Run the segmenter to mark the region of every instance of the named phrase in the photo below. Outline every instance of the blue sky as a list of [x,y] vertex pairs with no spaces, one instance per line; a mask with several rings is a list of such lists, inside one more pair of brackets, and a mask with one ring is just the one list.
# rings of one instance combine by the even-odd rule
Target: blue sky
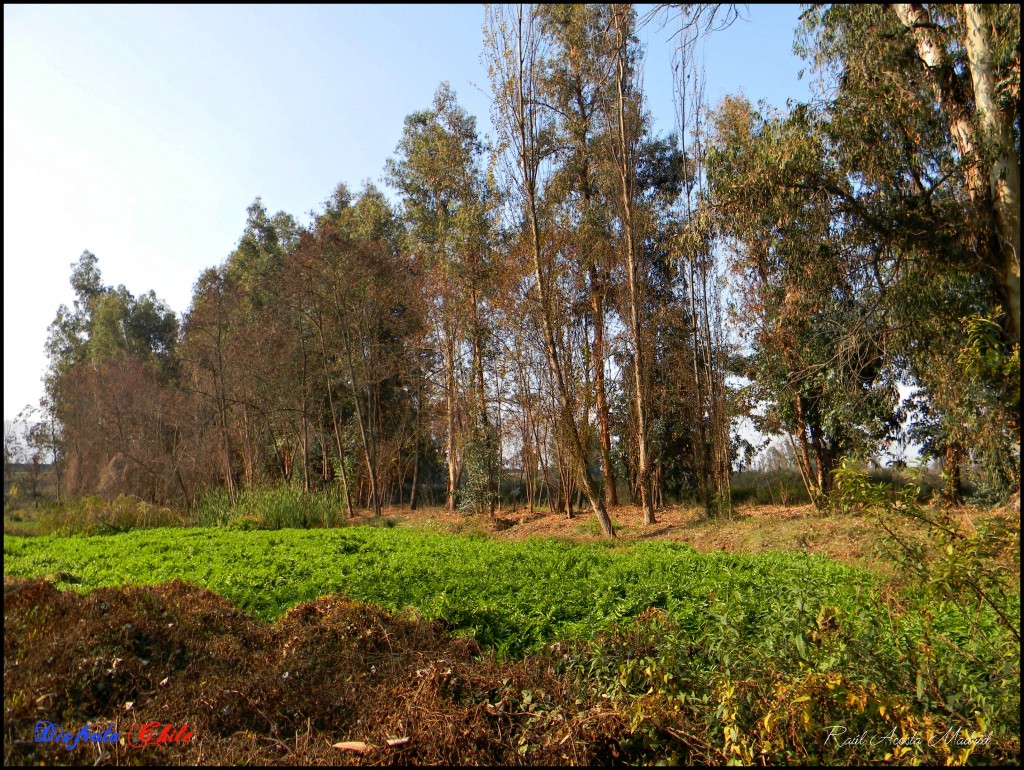
[[[203,6],[114,7],[4,5],[4,417],[10,418],[41,397],[46,329],[61,303],[71,304],[70,266],[85,248],[97,254],[104,281],[139,294],[152,289],[179,314],[187,308],[193,284],[202,269],[222,263],[241,235],[248,205],[259,195],[270,212],[285,210],[302,220],[328,197],[339,181],[358,189],[366,179],[381,185],[385,160],[395,152],[406,114],[428,107],[438,83],[447,79],[484,134],[491,132],[489,84],[481,61],[483,6]],[[713,105],[730,92],[783,107],[788,99],[807,99],[810,76],[797,80],[803,64],[791,51],[800,6],[750,6],[743,20],[706,41],[707,99]],[[670,32],[654,21],[640,33],[647,47],[645,89],[656,128],[664,134],[673,128]]]

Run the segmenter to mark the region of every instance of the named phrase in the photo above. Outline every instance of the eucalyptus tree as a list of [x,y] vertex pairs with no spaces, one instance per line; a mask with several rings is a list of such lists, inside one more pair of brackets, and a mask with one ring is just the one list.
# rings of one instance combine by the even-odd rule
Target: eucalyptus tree
[[[369,502],[376,515],[380,515],[384,494],[383,475],[392,471],[379,460],[386,455],[394,459],[401,454],[399,427],[410,412],[402,397],[406,339],[414,335],[419,320],[410,298],[414,295],[408,268],[398,247],[398,226],[386,200],[377,190],[368,187],[352,206],[345,195],[335,195],[339,205],[331,206],[316,219],[313,229],[302,232],[289,263],[296,275],[297,290],[305,294],[311,320],[318,337],[329,388],[339,379],[347,385],[366,474]],[[330,397],[332,425],[340,458],[343,463],[344,443],[340,433],[339,413],[332,393]]]
[[[673,75],[677,125],[680,150],[686,162],[685,182],[679,201],[682,218],[677,240],[679,264],[684,275],[690,314],[690,365],[687,372],[693,382],[694,438],[693,466],[697,477],[697,487],[708,512],[714,504],[731,510],[731,476],[732,454],[731,422],[733,401],[726,386],[727,322],[723,312],[725,286],[714,216],[706,190],[707,131],[706,127],[705,70],[698,62],[698,52],[704,37],[716,29],[728,25],[737,18],[735,7],[711,6],[679,6],[677,12],[678,29],[674,33]],[[716,18],[723,13],[724,17],[716,25]]]
[[607,354],[606,331],[611,272],[614,258],[610,193],[601,184],[598,141],[606,99],[605,92],[612,83],[608,62],[610,7],[606,4],[552,4],[539,7],[543,34],[550,40],[552,51],[550,65],[545,74],[544,92],[556,115],[556,145],[559,164],[550,183],[551,196],[567,209],[567,249],[579,266],[580,279],[585,280],[593,331],[590,360],[593,371],[596,413],[598,422],[605,501],[610,506],[618,504],[615,475],[611,457],[611,428],[605,373]]
[[[878,289],[870,272],[849,267],[865,261],[839,199],[828,191],[829,184],[841,185],[820,134],[798,109],[793,115],[764,117],[742,99],[728,97],[714,115],[713,149],[708,158],[710,191],[719,220],[717,226],[733,250],[732,268],[741,286],[741,312],[748,322],[753,380],[761,400],[769,405],[763,428],[795,437],[802,475],[811,498],[818,507],[827,503],[832,483],[831,471],[842,456],[872,451],[899,426],[894,371],[885,355],[888,330],[877,311]],[[806,183],[808,179],[824,180],[820,186]]]
[[[977,244],[987,266],[998,276],[1009,314],[1012,339],[1019,339],[1020,327],[1020,43],[1020,6],[1015,4],[961,4],[891,4],[887,7],[903,26],[901,40],[911,41],[917,56],[916,67],[928,81],[934,103],[946,116],[949,134],[963,162],[968,191],[981,216],[979,224],[985,232]],[[868,38],[859,49],[875,48],[880,41]],[[831,21],[823,16],[822,23],[827,26]]]
[[178,319],[173,312],[151,291],[137,298],[123,286],[104,286],[95,255],[85,251],[72,269],[71,283],[76,295],[73,311],[62,305],[50,329],[47,348],[51,364],[46,379],[46,433],[67,492],[131,493],[162,503],[171,497],[180,460],[176,403]]
[[181,356],[187,372],[182,384],[199,399],[201,419],[212,406],[222,449],[225,484],[232,495],[237,481],[250,488],[260,481],[267,466],[266,447],[272,447],[273,458],[286,482],[292,480],[297,456],[301,457],[301,479],[309,488],[308,448],[310,387],[307,344],[308,330],[284,300],[282,291],[286,253],[294,239],[295,222],[282,212],[270,218],[259,197],[248,207],[246,225],[237,245],[221,266],[204,271],[195,285],[191,304],[185,318]]
[[[1019,453],[1019,399],[1012,396],[1005,373],[1019,363],[1019,7],[1015,5],[976,6],[928,5],[851,6],[815,6],[805,14],[799,49],[819,73],[830,97],[808,107],[808,117],[826,138],[825,148],[836,168],[833,180],[803,179],[834,196],[866,258],[850,266],[873,274],[893,338],[891,358],[921,390],[919,403],[926,403],[927,416],[913,428],[931,451],[944,456],[950,476],[957,476],[960,461],[976,452],[1001,455],[1004,460],[984,463],[984,468],[1011,467]],[[992,380],[965,372],[963,340],[988,318],[996,318],[1003,331],[988,349],[1007,366],[987,368]],[[1011,488],[1019,485],[1019,471],[1003,478]],[[976,398],[982,392],[992,394],[982,405]]]
[[639,42],[635,36],[635,13],[630,3],[610,6],[605,48],[611,84],[605,93],[603,155],[610,186],[614,185],[612,198],[618,222],[620,255],[625,268],[624,316],[629,334],[632,355],[633,395],[637,460],[637,487],[646,525],[656,523],[651,499],[652,464],[650,440],[651,406],[651,376],[650,353],[653,318],[651,312],[645,249],[645,227],[651,225],[649,213],[642,209],[637,178],[643,141],[646,133],[639,73],[640,55]]
[[[433,290],[431,308],[438,346],[443,363],[448,465],[447,507],[453,511],[465,437],[460,436],[459,424],[471,421],[469,445],[489,456],[489,447],[495,443],[490,431],[484,369],[485,347],[488,326],[486,302],[490,255],[490,193],[482,164],[485,147],[477,135],[475,120],[460,107],[447,82],[438,87],[431,109],[408,115],[396,158],[388,160],[388,179],[402,194],[404,218],[408,225],[409,246]],[[493,513],[495,463],[489,460],[480,464]],[[460,382],[462,348],[468,343],[472,360],[469,383]],[[473,405],[468,416],[461,413],[466,401]],[[466,392],[475,392],[475,398],[465,398]]]
[[286,481],[298,479],[305,491],[311,490],[314,434],[314,339],[299,296],[287,291],[289,272],[286,259],[295,242],[298,225],[283,211],[271,217],[258,197],[248,209],[246,226],[235,250],[230,254],[223,267],[227,288],[236,296],[231,319],[234,332],[228,339],[228,364],[246,375],[237,379],[235,436],[242,462],[244,482],[250,487],[257,483],[261,467],[265,465],[264,448],[270,444]]
[[551,109],[543,101],[543,72],[547,64],[547,41],[542,34],[539,8],[534,5],[520,5],[513,8],[488,6],[485,28],[485,55],[489,65],[494,101],[494,119],[506,163],[504,169],[517,219],[521,222],[521,238],[532,266],[533,278],[532,292],[557,405],[558,427],[565,439],[577,478],[606,536],[615,536],[599,486],[591,474],[588,448],[584,440],[586,425],[579,422],[577,393],[565,370],[573,352],[561,347],[562,331],[561,312],[566,304],[558,283],[556,252],[544,227],[544,195],[549,172],[546,163],[552,152],[555,124]]

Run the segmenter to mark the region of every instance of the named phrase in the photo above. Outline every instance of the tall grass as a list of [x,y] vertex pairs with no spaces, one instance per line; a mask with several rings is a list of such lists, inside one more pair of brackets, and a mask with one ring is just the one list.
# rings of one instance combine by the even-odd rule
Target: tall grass
[[85,535],[110,534],[138,529],[147,529],[184,526],[187,522],[185,515],[171,509],[151,504],[129,495],[120,495],[112,501],[99,496],[88,496],[67,501],[61,504],[51,506],[40,516],[37,534]]
[[336,488],[307,493],[291,484],[237,491],[233,497],[223,488],[210,489],[199,500],[191,515],[192,524],[200,526],[225,526],[246,530],[272,530],[290,528],[336,527],[344,524],[344,499],[341,491]]
[[733,474],[731,482],[732,502],[736,505],[748,504],[759,505],[804,505],[811,502],[797,470],[773,470],[767,471],[745,471]]

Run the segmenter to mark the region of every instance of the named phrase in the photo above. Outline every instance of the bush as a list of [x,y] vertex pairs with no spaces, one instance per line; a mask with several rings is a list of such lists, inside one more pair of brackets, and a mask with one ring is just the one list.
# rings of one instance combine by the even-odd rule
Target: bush
[[[759,644],[746,637],[728,614],[696,628],[667,613],[651,609],[562,656],[561,670],[576,674],[581,685],[592,687],[629,716],[634,737],[624,748],[635,764],[872,764],[876,763],[962,765],[970,761],[1012,761],[1019,753],[1019,677],[990,675],[1015,663],[989,654],[971,661],[956,648],[965,641],[952,614],[941,609],[928,630],[918,623],[923,605],[901,611],[892,602],[874,610],[849,611],[828,605],[779,608],[765,635],[775,643]],[[980,739],[979,745],[958,745],[954,737]],[[865,733],[871,740],[842,744]]]

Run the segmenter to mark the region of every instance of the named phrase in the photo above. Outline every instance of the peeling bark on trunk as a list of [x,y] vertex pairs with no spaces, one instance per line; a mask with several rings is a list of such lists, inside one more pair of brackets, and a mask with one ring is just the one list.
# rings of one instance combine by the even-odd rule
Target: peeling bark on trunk
[[[966,179],[971,199],[980,210],[989,209],[993,218],[998,248],[992,249],[982,246],[982,250],[993,252],[988,260],[998,275],[1009,312],[1011,341],[1020,337],[1020,193],[1019,160],[1014,147],[1011,128],[1013,116],[1002,114],[995,99],[995,75],[989,31],[982,8],[976,5],[964,5],[967,34],[963,43],[969,58],[977,122],[982,132],[980,149],[966,95],[962,93],[942,42],[927,10],[921,4],[891,4],[891,8],[913,36],[919,56],[932,79],[933,92],[940,107],[949,117],[951,137],[961,156],[968,164]],[[985,157],[992,157],[987,172],[983,167]]]
[[1012,116],[1001,112],[996,97],[996,76],[989,25],[985,20],[983,7],[973,4],[963,6],[966,19],[966,48],[970,64],[978,123],[981,130],[983,146],[991,158],[989,170],[989,190],[993,204],[995,222],[1002,262],[1001,275],[1015,332],[1014,339],[1019,339],[1020,327],[1020,178],[1019,159],[1015,150],[1012,132]]

